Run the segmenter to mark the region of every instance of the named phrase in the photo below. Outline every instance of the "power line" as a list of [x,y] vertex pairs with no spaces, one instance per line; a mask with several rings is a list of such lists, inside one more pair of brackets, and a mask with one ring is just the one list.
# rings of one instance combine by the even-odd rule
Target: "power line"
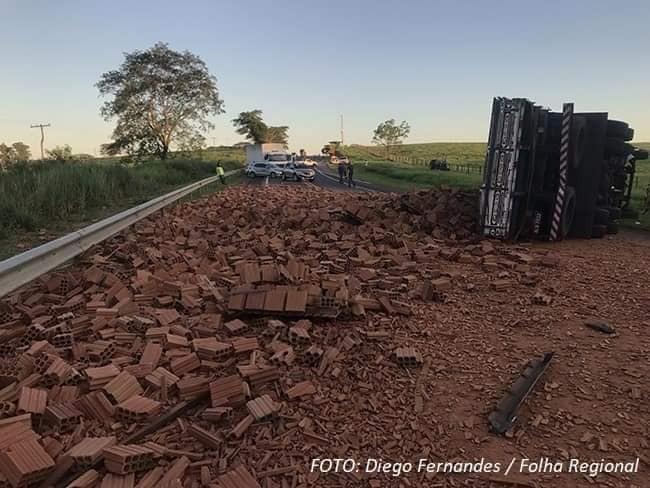
[[38,124],[32,125],[29,127],[34,128],[40,128],[41,134],[41,140],[40,144],[41,154],[41,158],[43,161],[44,157],[44,128],[46,127],[50,127],[50,123],[46,124]]

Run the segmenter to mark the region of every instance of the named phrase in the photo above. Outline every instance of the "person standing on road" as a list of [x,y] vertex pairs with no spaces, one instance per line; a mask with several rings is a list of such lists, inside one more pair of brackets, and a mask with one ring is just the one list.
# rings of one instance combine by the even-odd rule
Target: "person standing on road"
[[344,164],[339,162],[338,167],[339,180],[340,184],[344,184],[346,175],[345,174],[345,169],[346,169]]
[[348,186],[351,187],[356,187],[356,184],[353,179],[354,171],[352,161],[349,161],[347,167],[347,172]]
[[222,166],[220,161],[217,162],[216,172],[219,178],[220,182],[224,185],[226,184],[225,179],[225,172],[223,167]]

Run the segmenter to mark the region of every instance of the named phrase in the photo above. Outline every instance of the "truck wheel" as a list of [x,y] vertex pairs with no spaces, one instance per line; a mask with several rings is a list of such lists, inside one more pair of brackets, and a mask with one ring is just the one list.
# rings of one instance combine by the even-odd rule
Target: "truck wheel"
[[606,227],[606,230],[607,234],[617,234],[619,230],[619,228],[618,223],[614,222],[610,222]]
[[618,138],[608,137],[605,146],[605,150],[608,154],[613,155],[618,155],[625,156],[633,153],[635,148],[631,145]]
[[610,221],[610,214],[608,210],[599,206],[595,211],[594,218],[594,225],[608,225]]
[[622,210],[622,218],[627,219],[638,219],[639,215],[638,211],[634,209],[630,208],[626,208]]
[[647,160],[649,156],[649,154],[647,150],[643,149],[636,149],[633,154],[634,158],[637,160]]
[[607,207],[607,209],[609,213],[609,217],[611,221],[617,220],[621,218],[621,209],[617,207]]
[[575,214],[576,194],[574,188],[569,186],[566,191],[566,198],[564,204],[561,221],[560,225],[562,238],[565,238],[569,233]]
[[603,225],[594,225],[592,228],[592,238],[602,238],[607,232],[607,226]]
[[607,120],[607,126],[606,135],[610,137],[622,139],[626,141],[633,139],[634,131],[630,129],[628,124],[622,121],[614,120]]
[[583,158],[586,144],[586,121],[583,117],[577,116],[573,121],[571,138],[572,140],[572,165],[574,169],[579,168]]

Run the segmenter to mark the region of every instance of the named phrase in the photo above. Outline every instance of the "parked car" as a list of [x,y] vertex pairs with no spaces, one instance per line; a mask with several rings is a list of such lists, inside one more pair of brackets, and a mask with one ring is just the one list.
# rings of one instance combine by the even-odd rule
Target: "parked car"
[[314,160],[310,159],[306,159],[301,163],[308,167],[313,168],[315,165],[316,167],[316,162]]
[[247,176],[252,178],[260,176],[264,177],[271,176],[272,173],[274,173],[274,166],[272,163],[264,162],[253,162],[255,163],[250,163],[246,169],[245,173]]
[[288,163],[286,162],[272,162],[274,163],[270,163],[270,175],[268,175],[272,178],[280,178],[282,177]]
[[316,173],[313,169],[303,164],[288,163],[283,173],[282,178],[284,180],[293,180],[297,181],[302,180],[307,180],[312,181],[315,179]]

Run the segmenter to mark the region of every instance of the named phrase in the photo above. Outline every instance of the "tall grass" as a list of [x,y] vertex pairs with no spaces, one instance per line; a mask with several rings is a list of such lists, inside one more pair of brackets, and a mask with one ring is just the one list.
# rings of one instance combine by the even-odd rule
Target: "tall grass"
[[[99,208],[118,205],[128,199],[136,197],[147,197],[163,193],[181,185],[215,174],[216,164],[202,161],[185,161],[175,160],[167,162],[152,162],[128,166],[116,164],[84,162],[58,163],[49,162],[17,165],[0,175],[0,238],[7,237],[16,231],[25,230],[30,231],[53,222],[64,221],[71,215],[81,215]],[[239,163],[230,162],[223,164],[228,170],[236,167]]]

